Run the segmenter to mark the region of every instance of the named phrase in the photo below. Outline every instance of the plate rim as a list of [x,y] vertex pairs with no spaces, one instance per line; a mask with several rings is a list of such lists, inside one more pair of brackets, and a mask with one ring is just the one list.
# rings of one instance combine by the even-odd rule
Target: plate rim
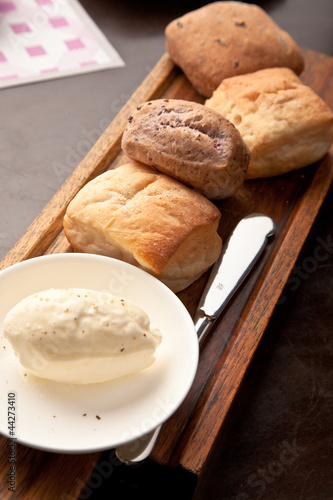
[[[11,279],[10,274],[14,275],[22,269],[34,268],[39,262],[54,261],[56,266],[65,261],[67,262],[76,261],[82,263],[88,261],[92,263],[94,262],[116,267],[130,270],[140,280],[140,276],[155,285],[154,289],[159,288],[175,303],[183,318],[193,326],[191,337],[192,358],[191,369],[188,373],[182,394],[173,405],[173,409],[162,416],[151,426],[135,434],[125,437],[121,437],[116,441],[105,440],[105,445],[90,446],[89,444],[81,447],[73,446],[66,447],[47,444],[42,444],[34,439],[30,439],[26,435],[20,438],[19,433],[14,439],[19,443],[38,450],[58,453],[73,454],[92,453],[102,451],[122,445],[140,438],[157,427],[162,424],[171,417],[183,402],[191,388],[196,375],[199,361],[199,346],[193,321],[187,309],[175,293],[159,280],[145,271],[131,264],[114,258],[96,254],[88,253],[76,253],[56,253],[38,256],[16,263],[0,271],[0,290],[5,278]],[[13,439],[1,425],[0,434],[9,439]],[[0,319],[1,337],[3,337],[2,322]],[[12,358],[15,358],[13,351],[11,351]],[[0,310],[1,315],[5,314]]]

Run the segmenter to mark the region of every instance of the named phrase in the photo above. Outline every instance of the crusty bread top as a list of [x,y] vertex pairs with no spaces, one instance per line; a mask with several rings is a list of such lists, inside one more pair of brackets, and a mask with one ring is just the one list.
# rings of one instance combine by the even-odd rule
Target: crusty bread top
[[218,111],[236,126],[247,144],[251,152],[251,160],[246,174],[247,178],[267,177],[277,175],[311,164],[318,160],[328,151],[333,139],[333,113],[323,100],[309,87],[303,84],[296,74],[288,68],[269,68],[252,73],[233,77],[223,80],[210,99],[206,101],[206,105]]
[[130,118],[122,138],[122,148],[130,158],[155,167],[162,172],[175,178],[198,190],[210,199],[220,199],[233,195],[243,183],[250,156],[249,151],[238,130],[219,113],[199,103],[177,99],[157,99],[141,104]]
[[[69,204],[64,220],[64,227],[66,235],[75,248],[76,232],[85,231],[90,227],[89,238],[102,232],[104,238],[131,254],[140,265],[157,273],[161,273],[188,236],[204,226],[211,226],[216,234],[216,241],[211,241],[215,260],[221,250],[221,240],[216,232],[221,214],[214,204],[198,193],[152,168],[136,162],[132,162],[100,175],[84,187]],[[210,245],[204,241],[200,251]]]
[[288,33],[281,29],[261,7],[240,2],[225,1],[212,3],[188,13],[181,17],[172,21],[166,28],[166,48],[171,57],[181,68],[198,92],[206,97],[210,97],[222,80],[235,75],[247,73],[269,67],[289,67],[299,74],[304,69],[304,60],[300,48]]

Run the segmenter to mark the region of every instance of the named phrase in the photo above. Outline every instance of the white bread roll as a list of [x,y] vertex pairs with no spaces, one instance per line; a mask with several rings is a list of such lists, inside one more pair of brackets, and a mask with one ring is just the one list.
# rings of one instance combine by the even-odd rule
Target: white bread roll
[[293,71],[287,68],[272,68],[258,71],[250,74],[237,76],[225,79],[215,91],[211,99],[206,101],[206,105],[219,112],[236,126],[251,152],[251,158],[245,178],[271,177],[312,164],[322,158],[329,149],[333,139],[333,113],[322,99],[309,87],[303,84]]
[[87,184],[69,204],[64,219],[64,231],[74,250],[81,252],[94,253],[113,257],[134,264],[158,278],[175,292],[182,290],[193,282],[217,260],[221,250],[222,242],[217,230],[221,214],[212,202],[190,188],[150,167],[137,162],[132,162],[102,174]]

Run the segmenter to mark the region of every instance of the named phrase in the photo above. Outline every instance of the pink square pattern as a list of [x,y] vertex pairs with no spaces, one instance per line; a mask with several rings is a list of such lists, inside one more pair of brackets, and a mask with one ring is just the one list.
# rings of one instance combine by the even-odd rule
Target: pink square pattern
[[75,50],[84,48],[85,46],[81,39],[79,38],[76,39],[65,41],[65,43],[67,46],[69,50]]
[[27,23],[22,22],[24,23],[19,23],[11,24],[11,28],[15,34],[19,34],[29,32],[31,32],[31,30]]
[[11,74],[7,75],[3,77],[0,78],[2,80],[10,80],[17,79],[18,77],[18,75],[14,74]]
[[52,0],[35,0],[36,4],[40,6],[47,5],[51,5],[53,4]]
[[42,56],[40,55],[45,55],[46,53],[45,49],[40,45],[35,46],[27,47],[26,49],[28,53],[31,57]]
[[108,41],[94,24],[79,3],[65,0],[0,0],[0,7],[1,27],[4,33],[9,34],[1,39],[0,50],[0,88],[32,82],[56,78],[123,66],[123,61]]
[[81,63],[80,64],[81,67],[93,65],[95,65],[98,63],[94,60],[88,60],[90,61],[85,61]]
[[60,28],[68,25],[67,19],[63,17],[58,17],[54,18],[50,18],[49,21],[53,28]]
[[54,68],[49,68],[41,70],[42,75],[43,74],[55,72],[56,72],[60,70],[56,67],[52,67]]
[[15,6],[14,2],[8,1],[0,1],[0,12],[6,13],[11,11],[16,10],[16,6]]

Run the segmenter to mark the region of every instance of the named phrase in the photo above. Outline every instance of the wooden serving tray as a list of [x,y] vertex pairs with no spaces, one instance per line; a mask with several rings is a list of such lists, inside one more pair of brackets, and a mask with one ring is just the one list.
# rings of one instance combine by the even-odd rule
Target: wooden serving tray
[[[326,155],[320,162],[300,170],[272,179],[247,181],[234,197],[216,203],[221,212],[220,234],[224,239],[242,217],[254,212],[260,212],[272,217],[276,225],[276,232],[250,276],[234,297],[201,349],[198,372],[190,392],[178,411],[164,425],[152,457],[154,461],[167,466],[180,466],[198,475],[203,469],[215,442],[221,431],[233,401],[305,240],[332,182],[333,168],[331,155]],[[120,148],[121,137],[129,116],[140,102],[157,98],[176,98],[204,102],[202,96],[198,95],[182,73],[165,54],[106,130],[88,154],[0,264],[0,270],[23,260],[39,255],[72,251],[62,231],[62,220],[67,204],[84,184],[102,172],[127,161]],[[101,454],[66,455],[43,452],[17,445],[16,464],[16,493],[9,492],[6,486],[8,467],[7,439],[1,436],[1,498],[30,498],[46,500],[56,498],[77,498]],[[305,49],[306,67],[301,78],[333,108],[333,58]],[[208,276],[207,272],[196,283],[177,295],[193,315]]]

